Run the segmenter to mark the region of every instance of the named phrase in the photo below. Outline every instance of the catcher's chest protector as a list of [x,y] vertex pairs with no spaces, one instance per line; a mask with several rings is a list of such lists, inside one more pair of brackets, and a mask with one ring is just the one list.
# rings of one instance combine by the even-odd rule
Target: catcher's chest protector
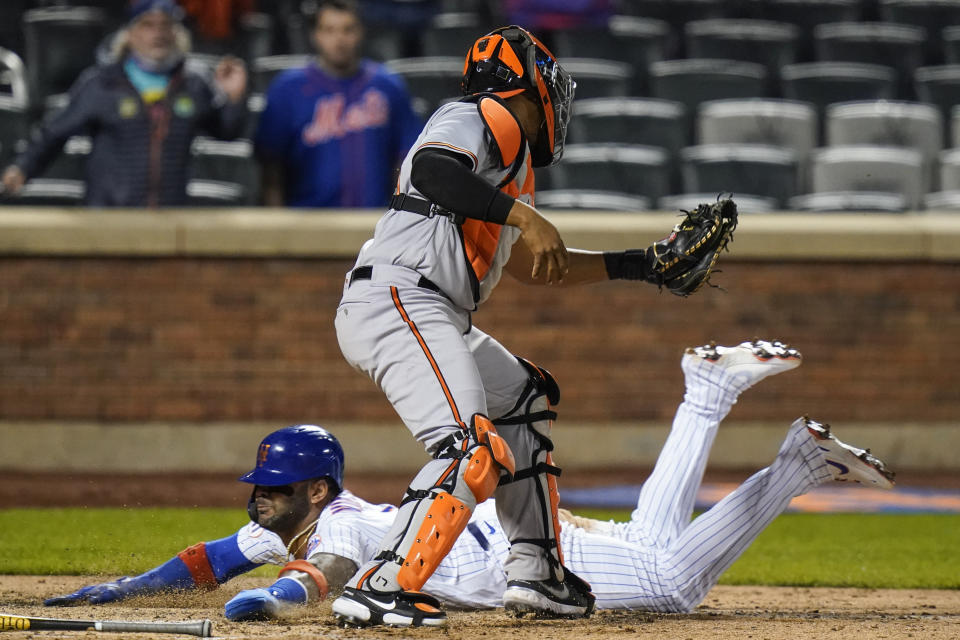
[[[511,171],[497,187],[515,199],[527,195],[530,203],[534,201],[534,173],[532,169],[525,135],[521,126],[510,110],[496,97],[482,96],[477,103],[479,113],[492,145],[496,146],[503,169],[509,167]],[[499,243],[502,225],[472,219],[468,219],[461,225],[465,252],[478,281],[482,280],[491,267]]]

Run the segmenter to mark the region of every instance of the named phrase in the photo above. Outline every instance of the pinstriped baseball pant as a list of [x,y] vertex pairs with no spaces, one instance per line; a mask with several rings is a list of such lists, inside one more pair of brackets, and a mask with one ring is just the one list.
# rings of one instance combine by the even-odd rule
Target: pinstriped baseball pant
[[570,569],[592,584],[599,608],[621,608],[671,612],[689,612],[700,603],[722,574],[788,505],[791,499],[833,478],[820,450],[803,425],[791,426],[773,462],[749,478],[717,504],[691,521],[696,495],[718,427],[745,387],[712,365],[705,365],[697,376],[688,374],[686,394],[675,415],[672,428],[651,475],[644,483],[630,522],[617,524],[613,535],[592,535],[581,529],[563,528],[564,549]]

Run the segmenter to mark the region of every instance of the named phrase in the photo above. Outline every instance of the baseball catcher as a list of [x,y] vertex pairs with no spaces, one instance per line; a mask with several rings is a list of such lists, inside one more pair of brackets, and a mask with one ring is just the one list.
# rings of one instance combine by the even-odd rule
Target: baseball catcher
[[338,343],[347,362],[375,382],[411,433],[431,457],[406,488],[398,516],[374,555],[360,566],[331,608],[342,622],[358,625],[398,624],[433,626],[445,625],[445,613],[421,591],[466,529],[473,510],[493,496],[510,547],[503,567],[507,578],[501,601],[509,611],[556,617],[590,616],[595,600],[590,585],[569,569],[559,537],[558,492],[551,431],[561,388],[547,369],[516,356],[472,323],[471,314],[489,297],[505,272],[524,284],[566,287],[623,278],[648,281],[685,296],[707,281],[719,251],[725,247],[736,220],[734,204],[728,200],[691,212],[669,237],[647,250],[606,253],[567,249],[557,229],[534,207],[535,169],[561,160],[576,82],[544,44],[520,25],[495,29],[469,46],[461,82],[462,98],[443,104],[431,117],[402,163],[394,197],[349,271],[335,321]]
[[610,253],[605,254],[606,266],[611,278],[621,278],[643,280],[668,289],[676,295],[686,297],[707,284],[721,251],[725,250],[731,240],[738,220],[736,203],[730,198],[718,198],[716,202],[700,204],[694,211],[684,211],[685,218],[674,227],[669,236],[655,243],[645,250]]

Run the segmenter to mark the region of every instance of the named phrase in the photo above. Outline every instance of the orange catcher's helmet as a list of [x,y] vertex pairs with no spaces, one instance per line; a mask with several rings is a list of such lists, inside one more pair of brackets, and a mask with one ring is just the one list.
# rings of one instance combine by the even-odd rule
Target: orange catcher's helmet
[[505,98],[527,92],[535,99],[541,110],[543,123],[535,147],[531,150],[533,165],[539,167],[556,163],[562,155],[575,87],[575,82],[561,66],[550,51],[531,33],[519,26],[513,25],[497,29],[477,40],[467,54],[461,85],[462,95],[469,95],[486,92]]

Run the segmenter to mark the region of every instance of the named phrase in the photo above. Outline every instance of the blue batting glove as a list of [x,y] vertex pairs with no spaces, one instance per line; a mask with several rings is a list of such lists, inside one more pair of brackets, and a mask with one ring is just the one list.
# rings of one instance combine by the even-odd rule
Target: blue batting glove
[[227,619],[234,621],[267,620],[276,617],[281,607],[280,600],[264,587],[241,591],[225,604],[225,615]]
[[241,591],[225,604],[225,614],[228,619],[234,621],[257,620],[265,620],[276,617],[283,608],[298,604],[304,604],[307,600],[307,591],[300,583],[291,578],[280,578],[272,585],[266,589],[262,588]]
[[130,595],[136,590],[136,584],[134,580],[127,577],[123,577],[114,582],[86,586],[68,595],[49,598],[44,601],[44,606],[72,606],[84,604],[100,604],[120,600]]

